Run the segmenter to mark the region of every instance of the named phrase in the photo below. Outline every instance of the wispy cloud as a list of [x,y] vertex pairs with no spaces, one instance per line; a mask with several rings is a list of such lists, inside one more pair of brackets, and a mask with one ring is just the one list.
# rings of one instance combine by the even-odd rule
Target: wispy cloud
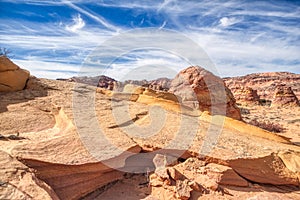
[[75,15],[72,20],[73,20],[73,23],[71,25],[67,25],[66,28],[66,30],[70,31],[75,33],[76,32],[79,30],[80,30],[85,26],[85,22],[84,21],[81,17],[79,13],[76,17]]
[[[108,40],[113,41],[113,37],[124,34],[133,27],[154,27],[158,29],[169,29],[177,31],[190,38],[206,51],[208,55],[215,64],[221,76],[243,75],[250,72],[269,71],[290,71],[300,73],[300,59],[298,53],[300,49],[299,27],[300,15],[300,3],[295,1],[260,1],[250,2],[245,0],[237,1],[215,1],[203,0],[199,1],[161,0],[154,1],[142,0],[99,1],[85,0],[59,0],[55,1],[25,0],[16,1],[10,0],[2,0],[1,4],[6,2],[13,3],[15,7],[23,4],[36,6],[43,9],[49,6],[54,9],[63,9],[64,15],[53,15],[41,12],[34,15],[32,10],[16,11],[20,15],[30,15],[31,17],[20,19],[14,17],[4,16],[0,18],[0,45],[10,48],[15,53],[15,60],[38,76],[45,77],[62,77],[76,75],[76,70],[80,71],[82,62],[90,63],[90,67],[98,66],[96,73],[102,73],[104,68],[112,77],[119,77],[143,66],[173,66],[172,70],[177,71],[189,65],[184,60],[171,56],[167,53],[154,51],[136,52],[134,56],[123,55],[122,62],[111,63],[109,68],[103,58],[86,58],[90,53]],[[171,38],[167,40],[161,40],[153,41],[150,37],[148,43],[141,44],[141,48],[148,47],[155,43],[162,43],[167,46],[187,49],[188,53],[193,57],[197,57],[196,52],[189,52],[188,48]],[[130,46],[135,40],[125,40],[120,43],[111,43],[116,49],[126,45]],[[41,13],[46,18],[51,16],[52,18],[42,23],[31,19],[35,17],[40,17]],[[112,56],[114,52],[101,52],[103,57]],[[131,26],[127,19],[133,20],[138,19]]]
[[70,1],[64,0],[63,3],[78,11],[95,20],[101,24],[105,27],[111,30],[116,31],[120,31],[120,28],[113,25],[108,22],[100,15],[99,14],[95,14],[90,11],[84,9],[76,5]]

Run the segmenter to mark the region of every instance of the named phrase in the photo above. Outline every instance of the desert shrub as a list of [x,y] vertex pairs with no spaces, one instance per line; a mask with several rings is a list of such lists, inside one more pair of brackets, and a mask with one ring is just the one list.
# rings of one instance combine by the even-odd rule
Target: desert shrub
[[4,47],[0,47],[0,56],[4,56],[10,58],[11,56],[11,50],[8,49]]
[[246,108],[242,107],[240,107],[241,114],[244,115],[250,114],[250,110]]
[[271,105],[271,101],[269,100],[263,99],[259,99],[259,104],[263,106],[270,106]]
[[283,129],[282,125],[273,123],[268,121],[259,121],[255,119],[252,120],[248,123],[255,126],[256,126],[271,132],[280,133],[284,131],[284,127]]
[[300,119],[293,119],[295,120],[291,120],[287,123],[289,124],[296,123],[300,122]]

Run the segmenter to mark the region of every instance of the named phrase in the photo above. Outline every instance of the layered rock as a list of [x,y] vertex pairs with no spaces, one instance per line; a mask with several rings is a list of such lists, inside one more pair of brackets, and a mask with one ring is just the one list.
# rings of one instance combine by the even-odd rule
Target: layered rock
[[274,94],[271,106],[273,107],[276,106],[300,106],[300,105],[299,101],[297,97],[294,93],[291,87],[289,87],[283,84],[277,86]]
[[202,111],[208,111],[213,114],[217,114],[226,115],[235,119],[241,119],[240,109],[235,105],[235,100],[231,92],[224,84],[223,80],[203,68],[196,66],[192,66],[183,70],[173,79],[171,83],[170,92],[181,98],[181,103],[193,107],[198,107]]
[[[274,93],[278,84],[284,84],[288,87],[291,87],[293,90],[298,99],[300,98],[300,75],[298,74],[291,73],[287,72],[270,72],[266,73],[255,73],[243,76],[224,78],[224,80],[227,86],[230,90],[234,90],[234,88],[239,87],[250,87],[254,90],[257,90],[258,96],[259,94],[260,99],[270,101],[273,99]],[[234,97],[238,98],[237,96]]]
[[[244,159],[236,159],[227,161],[226,166],[219,163],[208,163],[208,160],[204,161],[196,158],[189,158],[185,161],[172,167],[165,166],[157,169],[150,177],[150,184],[152,187],[152,196],[153,196],[159,199],[191,199],[192,196],[200,196],[214,192],[220,192],[223,194],[232,195],[225,189],[227,186],[242,187],[249,187],[249,181],[260,183],[278,185],[292,185],[299,186],[299,169],[295,171],[295,160],[300,159],[299,154],[295,154],[290,152],[285,152],[277,154],[272,154],[264,157]],[[289,157],[289,162],[284,161],[284,157]],[[294,158],[291,158],[291,153]]]
[[0,92],[8,92],[22,90],[26,87],[26,83],[30,75],[30,73],[26,70],[22,69],[11,61],[10,59],[5,56],[0,56]]
[[93,86],[97,86],[97,87],[106,89],[111,90],[113,90],[116,86],[118,82],[114,79],[107,76],[101,75],[102,76],[97,76],[93,77],[83,76],[68,78],[69,79],[58,78],[57,80],[72,82],[74,82],[86,84]]
[[168,91],[170,87],[171,81],[173,80],[166,78],[159,78],[157,79],[148,81],[146,80],[128,80],[124,81],[124,85],[131,84],[146,87],[151,89],[156,90]]
[[172,80],[167,78],[161,78],[154,80],[150,81],[149,86],[149,88],[156,90],[159,90],[168,91],[170,87],[171,83]]
[[232,88],[231,87],[231,92],[232,92],[237,102],[238,103],[243,105],[254,104],[258,105],[260,104],[259,97],[257,93],[257,90],[255,90],[250,87],[246,87],[238,86],[240,87]]
[[[38,87],[33,85],[38,81],[33,79],[26,90],[15,93],[1,94],[0,107],[5,106],[7,111],[1,111],[0,120],[1,125],[0,130],[3,135],[0,139],[0,160],[0,198],[21,199],[80,199],[101,187],[105,187],[110,183],[122,180],[125,173],[144,173],[150,176],[150,182],[152,189],[152,195],[162,199],[186,199],[208,195],[215,192],[228,193],[226,186],[242,187],[234,191],[253,190],[249,181],[256,184],[265,183],[276,185],[288,185],[291,191],[291,185],[299,185],[299,146],[294,145],[286,138],[260,129],[231,118],[217,115],[211,116],[207,112],[190,114],[183,112],[173,94],[129,85],[124,93],[93,87],[83,84],[41,79]],[[115,199],[114,193],[107,186],[106,193],[111,192],[111,199]],[[203,149],[210,145],[213,147],[208,151]],[[100,195],[98,199],[107,199]],[[37,98],[39,93],[44,98]],[[123,182],[119,181],[117,187]],[[216,135],[219,130],[220,134]]]
[[103,75],[99,77],[99,81],[98,82],[97,87],[104,88],[110,90],[114,90],[117,86],[117,81],[109,77]]

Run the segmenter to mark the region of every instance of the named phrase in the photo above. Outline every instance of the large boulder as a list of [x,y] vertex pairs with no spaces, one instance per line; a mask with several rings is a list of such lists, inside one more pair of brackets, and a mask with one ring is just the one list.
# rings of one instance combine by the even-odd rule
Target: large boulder
[[236,119],[241,120],[241,116],[239,108],[235,105],[235,100],[231,92],[225,85],[222,79],[201,67],[197,66],[192,66],[183,70],[172,80],[169,92],[171,92],[178,96],[181,100],[183,105],[186,105],[191,107],[198,108],[202,111],[208,111],[214,114],[226,115],[232,118]]
[[5,92],[18,91],[24,89],[26,85],[26,83],[30,75],[30,73],[26,70],[22,69],[15,64],[8,58],[5,56],[0,56],[0,92]]

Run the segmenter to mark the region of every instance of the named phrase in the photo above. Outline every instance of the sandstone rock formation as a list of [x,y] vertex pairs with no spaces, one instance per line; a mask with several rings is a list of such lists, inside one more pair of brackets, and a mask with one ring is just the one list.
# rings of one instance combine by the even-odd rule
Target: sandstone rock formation
[[149,86],[149,88],[156,90],[159,90],[168,91],[170,87],[171,83],[172,80],[167,78],[161,78],[154,80],[150,81]]
[[8,92],[21,90],[25,88],[26,84],[27,81],[30,75],[28,71],[23,69],[22,69],[15,64],[8,58],[5,56],[0,56],[0,92]]
[[116,89],[117,81],[109,77],[102,75],[101,77],[100,75],[98,82],[97,87],[104,88],[109,90],[113,90],[115,87]]
[[[270,72],[266,73],[255,73],[243,76],[226,78],[223,79],[230,90],[234,90],[234,88],[239,87],[250,87],[254,90],[257,90],[258,96],[259,94],[260,99],[265,100],[271,101],[273,99],[274,93],[278,84],[284,84],[288,87],[291,87],[293,90],[298,99],[300,98],[300,75],[298,74],[291,73],[287,72]],[[234,94],[235,98],[237,95]]]
[[222,79],[216,76],[203,68],[196,66],[192,66],[183,70],[172,80],[170,89],[169,91],[173,93],[177,96],[181,98],[182,103],[192,107],[198,107],[202,111],[208,111],[214,114],[220,114],[226,115],[235,119],[241,119],[240,109],[235,105],[235,100],[231,92],[224,84]]
[[116,86],[118,82],[114,79],[107,76],[101,75],[99,76],[92,77],[86,76],[81,76],[69,78],[68,79],[58,78],[57,80],[63,81],[74,82],[87,84],[93,86],[95,86],[106,89],[113,90],[115,86]]
[[237,103],[238,103],[242,105],[254,104],[258,105],[260,104],[259,97],[257,93],[257,90],[254,90],[250,87],[237,86],[236,88],[231,87],[231,92],[233,93]]
[[[182,109],[173,94],[141,87],[131,86],[125,87],[126,92],[120,92],[89,86],[84,84],[43,79],[32,79],[26,90],[0,94],[0,124],[0,181],[0,199],[80,199],[85,197],[92,199],[124,199],[124,194],[116,194],[134,183],[133,189],[139,192],[148,185],[144,182],[145,176],[150,177],[151,194],[146,195],[151,199],[196,199],[200,198],[215,199],[225,198],[234,199],[254,198],[258,195],[270,196],[281,184],[287,188],[276,193],[281,199],[298,197],[294,186],[299,185],[299,177],[300,147],[293,144],[286,138],[260,129],[231,118],[217,115],[212,116],[205,112],[194,112],[190,109]],[[143,182],[130,181],[134,173],[145,174]],[[138,193],[130,199],[141,199]],[[96,197],[92,192],[99,192]],[[127,190],[126,195],[132,192]],[[219,131],[220,135],[214,135]],[[271,185],[260,185],[266,183]]]
[[287,87],[286,85],[282,84],[277,86],[274,94],[271,106],[300,106],[299,100],[298,100],[297,96],[296,96],[291,88],[292,87]]

